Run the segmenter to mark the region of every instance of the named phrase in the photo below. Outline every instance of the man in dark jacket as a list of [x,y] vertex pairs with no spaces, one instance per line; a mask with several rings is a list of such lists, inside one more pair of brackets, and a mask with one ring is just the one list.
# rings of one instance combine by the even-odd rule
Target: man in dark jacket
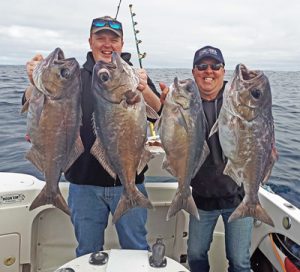
[[[191,182],[192,190],[192,194],[199,212],[200,221],[190,214],[188,246],[188,260],[191,272],[208,272],[210,268],[208,258],[208,253],[212,241],[214,229],[218,220],[219,216],[222,216],[225,228],[225,238],[226,256],[229,262],[228,272],[250,272],[250,250],[252,233],[253,219],[249,217],[238,219],[228,224],[228,219],[232,213],[242,200],[244,195],[243,187],[239,187],[230,177],[223,174],[224,169],[227,161],[223,154],[217,133],[208,138],[211,129],[218,117],[223,101],[223,92],[227,82],[224,81],[225,69],[225,62],[221,51],[217,48],[210,46],[206,46],[196,51],[194,58],[192,72],[201,96],[206,120],[206,140],[210,149],[210,153],[196,175]],[[169,90],[164,83],[160,83],[160,88],[162,89],[161,100],[163,102]]]
[[226,256],[229,262],[229,266],[228,271],[250,272],[250,250],[253,220],[252,218],[244,218],[228,223],[228,219],[231,214],[243,199],[244,193],[243,187],[239,187],[230,177],[223,174],[223,171],[227,162],[222,151],[217,133],[208,139],[208,134],[218,117],[223,100],[223,93],[226,82],[224,80],[225,68],[224,70],[225,62],[220,50],[211,46],[206,46],[197,50],[194,57],[192,73],[197,84],[202,99],[204,112],[206,117],[207,131],[206,139],[211,152],[191,182],[193,196],[199,212],[200,222],[194,217],[190,215],[188,247],[188,260],[192,272],[204,271],[209,271],[208,253],[213,236],[213,232],[219,216],[222,216],[225,228],[225,238]]
[[[79,256],[96,251],[102,250],[104,243],[104,232],[107,226],[109,214],[114,213],[123,190],[119,179],[114,180],[94,157],[90,154],[90,150],[95,140],[95,135],[93,131],[92,116],[94,106],[91,90],[92,73],[94,64],[98,61],[111,62],[112,53],[117,52],[121,53],[123,45],[123,33],[122,24],[118,21],[108,16],[93,19],[91,27],[89,41],[91,52],[88,52],[86,61],[81,69],[82,89],[82,100],[81,104],[83,113],[80,135],[85,149],[84,153],[80,156],[65,174],[66,179],[70,182],[68,202],[71,212],[71,219],[75,229],[75,233],[78,244],[75,255]],[[121,247],[127,249],[148,249],[148,244],[146,238],[147,232],[145,226],[147,218],[147,209],[143,208],[133,208],[124,214],[116,223],[116,228]],[[148,77],[145,70],[138,70],[140,80],[138,90],[142,92],[145,100],[154,110],[159,111],[161,106],[159,99],[159,95],[155,89],[154,85]],[[37,63],[42,59],[42,55],[37,55],[31,61],[27,63],[27,72],[30,80],[32,83],[32,72]],[[144,175],[146,168],[136,178],[136,185],[141,192],[147,195],[144,184]],[[121,57],[130,64],[130,54],[122,52]],[[28,97],[27,92],[24,96]]]

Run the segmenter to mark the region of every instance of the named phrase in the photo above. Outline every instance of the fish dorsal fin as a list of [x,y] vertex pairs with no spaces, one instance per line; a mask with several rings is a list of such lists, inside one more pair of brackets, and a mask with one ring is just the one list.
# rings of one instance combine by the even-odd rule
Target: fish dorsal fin
[[109,161],[102,143],[98,137],[97,137],[90,151],[91,154],[95,157],[105,170],[109,173],[112,178],[116,179],[116,174],[113,168],[109,162]]
[[68,155],[65,167],[63,168],[63,172],[66,172],[71,166],[78,158],[84,151],[84,147],[81,139],[79,134],[79,132],[76,140]]

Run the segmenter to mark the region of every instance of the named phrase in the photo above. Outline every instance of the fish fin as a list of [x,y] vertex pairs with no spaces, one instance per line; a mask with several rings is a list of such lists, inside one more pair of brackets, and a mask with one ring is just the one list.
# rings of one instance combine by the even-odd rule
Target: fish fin
[[188,134],[188,125],[184,116],[183,111],[185,111],[181,108],[179,108],[180,116],[178,117],[178,121],[179,125],[183,127]]
[[171,175],[175,177],[177,176],[176,171],[172,168],[170,163],[166,156],[165,156],[162,163],[162,169],[164,169],[168,171]]
[[147,149],[145,147],[142,153],[141,157],[137,170],[137,174],[139,175],[145,167],[149,161],[153,158],[154,158],[154,155]]
[[194,178],[198,172],[200,168],[205,161],[210,152],[209,146],[208,145],[206,141],[204,141],[204,142],[201,155],[198,163],[196,166],[192,175],[192,178]]
[[24,104],[21,110],[21,114],[27,112],[28,112],[30,102],[29,101],[28,99]]
[[30,206],[28,210],[32,210],[39,207],[44,205],[51,204],[53,205],[67,214],[70,215],[70,211],[68,206],[66,202],[59,189],[58,187],[58,191],[55,193],[51,193],[51,195],[47,194],[47,183],[42,190],[33,201]]
[[271,174],[272,169],[275,163],[278,159],[278,154],[277,150],[274,145],[272,148],[271,154],[269,160],[269,162],[266,167],[265,174],[261,183],[264,184],[266,184]]
[[218,119],[217,119],[210,131],[208,139],[209,138],[214,134],[217,133],[219,128],[218,123]]
[[45,100],[45,95],[39,91],[36,87],[33,87],[32,90],[31,95],[29,101],[28,99],[29,105],[28,112],[32,114],[36,120],[37,126],[39,123],[40,117],[41,117],[44,106]]
[[228,161],[223,172],[223,174],[228,176],[232,178],[237,184],[239,186],[241,186],[242,182],[242,179],[233,171],[232,164],[229,159]]
[[123,193],[119,201],[116,209],[113,215],[112,223],[115,224],[122,215],[132,208],[137,207],[149,208],[149,209],[153,208],[152,204],[148,198],[135,187],[135,191],[134,192],[131,196],[124,192]]
[[91,154],[95,157],[105,170],[109,173],[112,178],[116,179],[116,174],[108,160],[108,158],[106,154],[102,144],[99,138],[97,137],[90,151]]
[[154,109],[146,103],[145,102],[146,108],[146,113],[148,118],[153,119],[159,119],[159,117],[160,117]]
[[81,139],[79,133],[78,136],[68,156],[68,159],[65,166],[63,170],[63,172],[66,172],[71,166],[78,158],[84,151],[84,147]]
[[32,147],[31,148],[27,153],[25,157],[36,167],[39,171],[44,172],[43,159],[42,159],[43,157],[39,152],[38,150]]
[[[25,92],[27,95],[26,97],[30,97],[34,96],[32,95],[33,91],[36,87],[30,84],[26,89]],[[24,104],[21,110],[21,114],[27,112],[28,112],[29,107],[30,103],[30,100],[32,99],[29,98]]]
[[240,204],[231,215],[228,220],[228,222],[231,222],[239,218],[250,217],[250,216],[267,224],[273,227],[274,227],[274,222],[263,208],[260,203],[255,203],[257,204],[249,206],[244,202],[242,201]]
[[162,122],[162,118],[161,117],[155,122],[154,126],[154,130],[158,132],[159,135],[160,133]]
[[177,212],[183,209],[189,213],[190,214],[194,216],[199,220],[200,220],[199,213],[197,207],[191,194],[190,188],[188,187],[189,192],[183,192],[179,190],[178,189],[176,193],[168,210],[166,218],[167,221],[173,216],[177,214]]

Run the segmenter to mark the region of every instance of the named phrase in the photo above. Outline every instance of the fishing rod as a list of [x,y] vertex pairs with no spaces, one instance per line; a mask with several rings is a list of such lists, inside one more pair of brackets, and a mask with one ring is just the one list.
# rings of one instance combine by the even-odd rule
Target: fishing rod
[[137,38],[137,35],[139,32],[140,31],[135,28],[137,24],[137,22],[133,20],[135,19],[132,17],[136,16],[136,14],[132,12],[132,4],[129,5],[129,6],[131,17],[132,23],[135,39],[136,47],[138,56],[139,64],[140,68],[144,68],[142,66],[142,59],[146,57],[146,53],[145,52],[141,54],[140,52],[139,45],[142,41]]
[[[140,31],[135,28],[137,24],[137,22],[133,20],[135,19],[133,17],[137,15],[133,12],[132,11],[132,4],[130,4],[129,7],[131,15],[132,23],[135,39],[136,47],[138,56],[139,64],[140,68],[144,68],[142,66],[142,59],[146,57],[146,53],[140,53],[139,45],[142,41],[137,38],[137,35],[139,32]],[[156,133],[155,131],[153,122],[149,122],[150,133],[151,135],[152,136],[156,138]]]
[[[138,56],[139,64],[140,68],[144,68],[142,66],[142,59],[146,57],[146,53],[140,53],[139,45],[142,41],[137,38],[137,35],[139,32],[140,31],[135,28],[137,24],[137,22],[133,20],[135,19],[133,17],[137,15],[132,11],[132,4],[129,5],[129,6],[131,17],[132,23],[135,39],[136,47]],[[149,127],[151,136],[156,138],[156,133],[155,131],[153,122],[149,122]]]
[[116,21],[119,11],[122,0],[120,0],[119,3],[119,5],[118,5],[116,14],[115,19]]

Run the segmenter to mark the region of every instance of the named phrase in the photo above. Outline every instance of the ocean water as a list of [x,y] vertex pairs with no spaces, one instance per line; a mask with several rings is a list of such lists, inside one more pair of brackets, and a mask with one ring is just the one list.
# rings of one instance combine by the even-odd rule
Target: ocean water
[[[267,184],[271,189],[296,206],[300,208],[300,119],[300,72],[283,72],[265,71],[269,78],[272,90],[273,102],[273,112],[275,127],[276,146],[279,153],[279,159],[275,164],[273,168],[271,178]],[[28,161],[24,158],[26,151],[30,148],[30,144],[25,141],[24,137],[26,133],[26,116],[21,114],[21,98],[28,82],[24,66],[0,66],[0,172],[9,172],[24,173],[33,175],[40,179],[43,179],[42,174]],[[191,70],[187,69],[147,69],[148,73],[158,89],[158,82],[162,81],[169,85],[173,80],[176,75],[179,79],[192,78]],[[232,71],[226,71],[226,79],[230,78]]]

